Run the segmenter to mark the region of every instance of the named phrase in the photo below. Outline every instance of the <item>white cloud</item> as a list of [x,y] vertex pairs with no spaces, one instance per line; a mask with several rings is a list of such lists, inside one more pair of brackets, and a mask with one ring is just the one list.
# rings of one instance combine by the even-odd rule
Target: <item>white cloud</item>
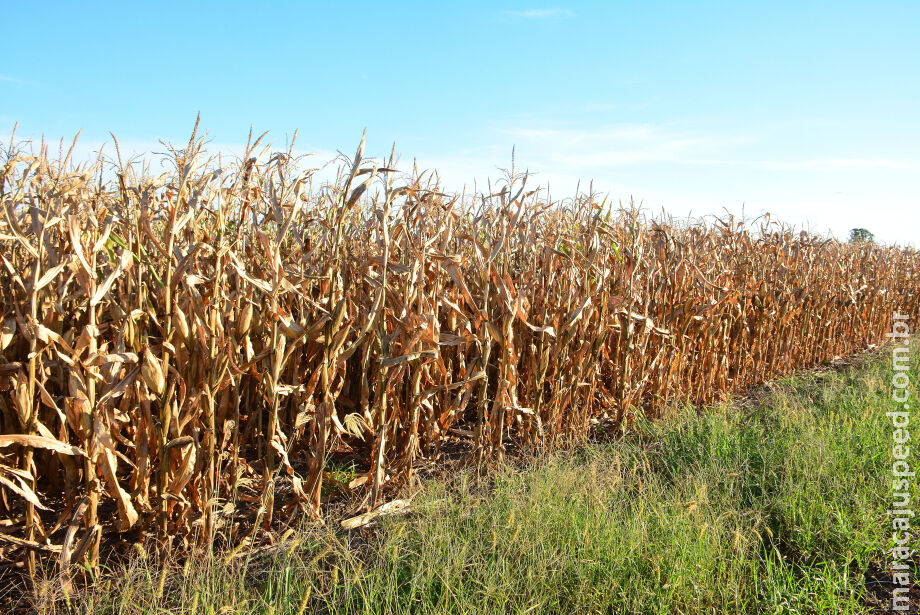
[[840,170],[896,169],[901,170],[920,170],[920,161],[881,159],[811,159],[798,161],[763,161],[758,164],[766,168],[793,170],[817,171]]
[[598,169],[651,162],[697,164],[702,160],[710,159],[736,146],[749,143],[754,139],[744,135],[723,136],[679,131],[667,127],[648,124],[616,124],[594,129],[586,129],[578,127],[522,127],[498,130],[499,134],[518,146],[519,151],[525,152],[555,168],[577,169],[583,173]]
[[752,218],[769,211],[772,218],[820,233],[829,233],[845,239],[850,228],[863,227],[871,229],[881,241],[920,244],[916,231],[920,226],[920,193],[915,179],[920,161],[885,157],[843,158],[814,156],[791,150],[787,161],[780,157],[787,152],[767,135],[711,132],[678,128],[672,124],[611,124],[591,130],[576,122],[550,122],[519,118],[493,127],[492,138],[476,149],[429,152],[419,156],[419,168],[437,168],[447,191],[473,186],[473,179],[484,190],[487,178],[501,179],[501,169],[510,166],[512,146],[515,150],[516,171],[531,171],[530,185],[551,186],[553,199],[573,197],[577,186],[584,192],[592,179],[595,190],[615,201],[640,200],[651,213],[666,212],[677,217],[733,214]]

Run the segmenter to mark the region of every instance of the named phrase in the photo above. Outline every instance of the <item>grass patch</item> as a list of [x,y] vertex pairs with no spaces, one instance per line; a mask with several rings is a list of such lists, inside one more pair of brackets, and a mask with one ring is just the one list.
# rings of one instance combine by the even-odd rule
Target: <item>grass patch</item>
[[[227,562],[217,557],[193,561],[183,568],[160,568],[140,557],[102,577],[71,609],[83,613],[471,613],[865,613],[864,574],[872,562],[881,562],[887,542],[890,450],[890,354],[884,353],[855,367],[802,374],[776,383],[755,401],[697,411],[686,407],[669,420],[643,423],[628,437],[505,466],[489,477],[487,486],[470,471],[430,482],[415,496],[409,516],[383,518],[373,532],[346,532],[328,528],[303,528],[290,547]],[[917,352],[911,356],[912,382],[920,372]],[[39,611],[67,611],[49,600]]]

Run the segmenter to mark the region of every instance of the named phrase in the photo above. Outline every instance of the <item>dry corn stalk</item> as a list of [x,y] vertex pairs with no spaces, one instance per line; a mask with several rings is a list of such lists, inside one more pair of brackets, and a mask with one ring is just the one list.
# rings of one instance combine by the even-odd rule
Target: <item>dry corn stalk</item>
[[704,404],[789,371],[860,350],[881,340],[893,312],[920,316],[920,261],[916,250],[824,240],[763,219],[756,227],[733,219],[687,225],[648,219],[633,207],[613,211],[587,193],[565,202],[550,202],[512,169],[501,186],[473,196],[444,194],[431,174],[396,175],[394,154],[382,166],[365,158],[363,143],[336,183],[315,188],[290,151],[272,153],[255,139],[239,162],[220,167],[206,156],[196,131],[185,149],[171,153],[172,171],[153,178],[138,164],[81,164],[12,146],[0,169],[0,512],[6,526],[0,537],[1,559],[36,566],[36,557],[56,557],[65,576],[78,560],[96,561],[100,537],[140,526],[186,541],[207,540],[258,510],[263,526],[279,515],[321,515],[330,459],[347,453],[362,469],[351,487],[367,490],[369,509],[409,476],[420,457],[436,458],[443,444],[460,440],[480,463],[500,458],[508,442],[543,447],[584,436],[592,420],[606,416],[626,427],[637,411],[653,416],[674,399]]

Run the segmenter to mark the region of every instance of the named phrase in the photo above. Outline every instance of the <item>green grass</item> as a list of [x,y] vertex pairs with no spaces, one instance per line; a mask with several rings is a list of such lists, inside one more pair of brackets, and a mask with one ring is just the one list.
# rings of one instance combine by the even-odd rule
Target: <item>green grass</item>
[[[216,557],[162,573],[153,563],[139,557],[125,567],[109,571],[72,608],[81,613],[697,613],[862,613],[863,574],[871,562],[883,562],[886,544],[891,428],[883,413],[891,409],[889,352],[858,367],[801,375],[776,383],[755,402],[696,411],[688,408],[663,421],[638,425],[638,432],[613,442],[597,443],[504,467],[481,482],[469,471],[430,482],[414,497],[410,516],[383,518],[374,532],[348,534],[336,529],[303,528],[292,547],[228,564]],[[917,352],[912,355],[912,381],[919,373]]]

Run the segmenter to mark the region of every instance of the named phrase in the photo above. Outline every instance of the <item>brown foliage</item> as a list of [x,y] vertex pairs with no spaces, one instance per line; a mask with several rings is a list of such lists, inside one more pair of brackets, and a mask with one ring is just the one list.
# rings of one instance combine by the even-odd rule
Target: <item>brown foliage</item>
[[704,404],[791,370],[855,352],[882,340],[895,311],[917,317],[920,263],[914,250],[826,240],[763,221],[756,230],[734,220],[691,225],[649,220],[634,208],[611,213],[591,195],[551,204],[512,171],[500,190],[471,197],[444,195],[428,174],[397,180],[392,157],[383,168],[363,158],[363,144],[334,184],[316,188],[288,151],[269,155],[253,142],[242,160],[219,168],[194,135],[184,150],[172,151],[172,171],[155,178],[135,164],[97,162],[80,166],[39,154],[9,153],[0,170],[0,518],[0,556],[35,566],[35,557],[56,558],[63,574],[80,559],[97,560],[100,535],[136,529],[205,542],[249,509],[259,509],[260,524],[299,513],[320,516],[328,455],[347,451],[364,464],[355,485],[370,508],[410,476],[417,459],[434,457],[457,433],[468,440],[471,461],[499,460],[508,444],[545,447],[583,436],[594,419],[608,417],[626,428],[636,411],[653,416],[674,399]]

